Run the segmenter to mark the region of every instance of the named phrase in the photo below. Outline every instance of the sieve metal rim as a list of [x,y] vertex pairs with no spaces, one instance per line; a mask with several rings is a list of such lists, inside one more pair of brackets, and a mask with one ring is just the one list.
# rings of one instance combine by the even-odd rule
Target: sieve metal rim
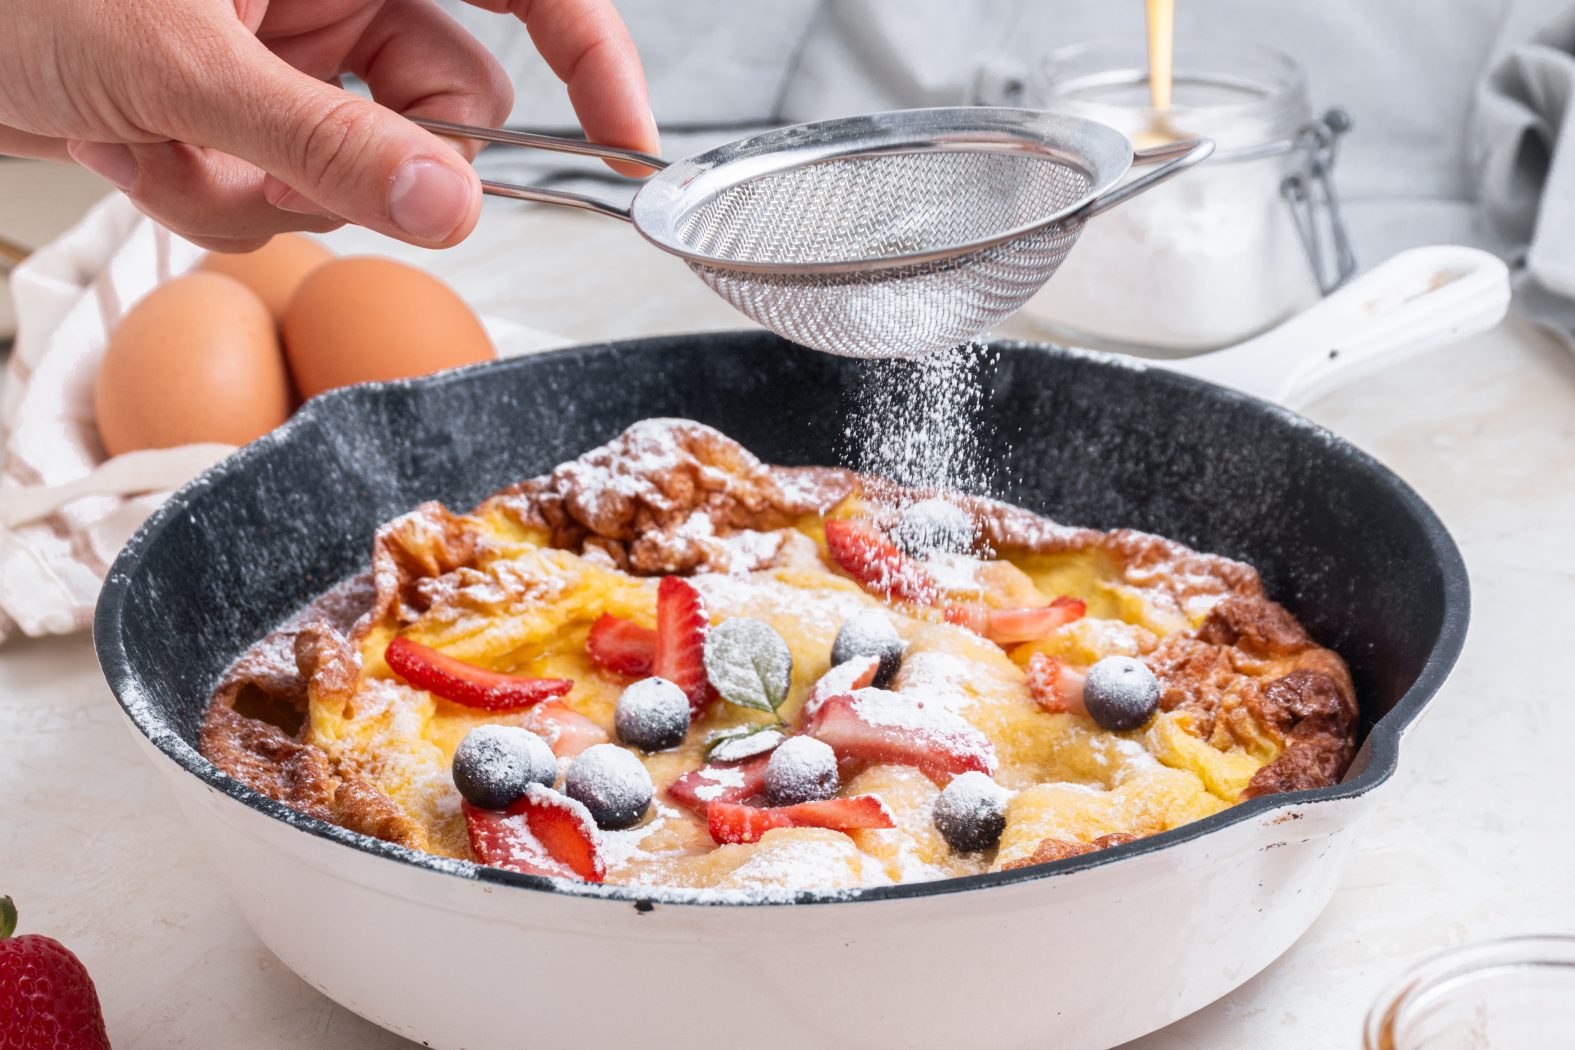
[[[1106,125],[1074,115],[1007,107],[937,107],[837,118],[787,126],[731,142],[671,164],[651,177],[636,194],[628,212],[635,228],[648,242],[696,267],[766,275],[870,274],[944,261],[1044,231],[1087,210],[1124,178],[1135,160],[1131,144],[1122,133]],[[1031,153],[1074,167],[1089,177],[1089,186],[1081,198],[1034,221],[984,237],[938,248],[874,258],[780,262],[731,259],[692,250],[681,239],[682,226],[695,211],[724,190],[763,175],[781,173],[830,160],[879,155],[938,151]]]

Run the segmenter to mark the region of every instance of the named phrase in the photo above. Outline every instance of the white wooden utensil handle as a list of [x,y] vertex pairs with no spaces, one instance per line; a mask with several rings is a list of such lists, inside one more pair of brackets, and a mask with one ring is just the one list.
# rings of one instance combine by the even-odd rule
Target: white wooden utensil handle
[[1357,278],[1316,305],[1267,332],[1238,345],[1203,355],[1155,364],[1206,379],[1294,407],[1335,386],[1357,379],[1412,355],[1493,327],[1503,318],[1511,298],[1507,269],[1499,259],[1485,252],[1461,246],[1431,246],[1404,251]]

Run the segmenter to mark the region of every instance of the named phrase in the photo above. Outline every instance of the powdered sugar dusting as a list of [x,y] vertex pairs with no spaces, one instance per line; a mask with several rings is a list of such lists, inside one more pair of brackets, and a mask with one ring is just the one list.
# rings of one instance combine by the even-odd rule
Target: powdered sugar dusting
[[879,666],[879,658],[874,656],[855,658],[833,666],[819,679],[811,690],[802,710],[803,718],[812,717],[824,702],[833,696],[853,692],[861,680],[872,680]]
[[579,825],[587,837],[594,840],[599,833],[590,811],[580,802],[563,794],[538,784],[530,784],[527,789],[527,795],[535,805],[560,809],[572,817]]
[[600,832],[599,848],[610,873],[617,873],[628,866],[649,862],[659,855],[644,846],[647,840],[664,832],[672,820],[679,817],[678,811],[657,801],[653,806],[654,813],[650,820],[634,827],[622,830],[604,830]]
[[808,829],[791,829],[787,835],[783,830],[768,832],[746,861],[727,875],[727,887],[767,896],[786,895],[805,889],[843,889],[890,884],[891,880],[876,862],[859,851],[852,841],[841,833]]
[[916,738],[928,739],[945,745],[950,752],[977,756],[992,770],[997,762],[994,749],[987,737],[964,719],[945,707],[930,703],[924,698],[867,686],[853,693],[853,710],[863,721],[872,726],[896,730]]
[[950,653],[926,649],[910,652],[901,670],[899,683],[901,692],[922,696],[926,705],[954,712],[970,707],[978,698],[973,684],[979,675],[979,669],[957,656]]
[[726,790],[743,787],[747,782],[742,770],[738,767],[709,767],[705,772],[702,783],[694,789],[694,795],[702,801],[709,802],[719,798]]
[[768,573],[755,573],[745,576],[706,574],[694,576],[690,581],[701,594],[708,610],[715,617],[751,616],[771,622],[792,620],[796,632],[825,636],[827,646],[842,624],[860,613],[880,608],[879,602],[860,591],[822,591],[815,594],[813,601],[806,601],[803,589],[775,579]]
[[573,873],[549,854],[545,848],[530,830],[526,817],[520,814],[500,818],[500,822],[510,828],[512,834],[498,837],[493,841],[508,848],[505,856],[493,859],[498,862],[509,862],[526,870],[560,871],[560,877],[573,878]]
[[[588,454],[560,467],[558,473],[569,482],[582,511],[587,518],[596,518],[608,510],[607,504],[647,497],[650,492],[650,478],[670,471],[689,461],[682,435],[697,425],[687,420],[653,418],[634,423],[622,436],[624,444],[619,455]],[[701,478],[719,489],[726,487],[730,479],[726,473],[715,468],[701,467]]]

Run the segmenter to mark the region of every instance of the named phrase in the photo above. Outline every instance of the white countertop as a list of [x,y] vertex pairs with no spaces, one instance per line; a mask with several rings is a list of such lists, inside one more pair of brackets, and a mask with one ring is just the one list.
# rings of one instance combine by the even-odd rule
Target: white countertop
[[[1575,932],[1575,837],[1570,820],[1569,750],[1575,738],[1575,688],[1565,667],[1575,583],[1575,356],[1529,324],[1511,321],[1494,331],[1412,361],[1315,402],[1306,412],[1392,466],[1436,507],[1463,549],[1472,574],[1474,610],[1470,638],[1455,675],[1404,745],[1401,771],[1367,822],[1351,869],[1327,912],[1285,956],[1232,995],[1127,1050],[1358,1048],[1361,1016],[1381,985],[1421,955],[1465,941],[1518,932]],[[94,975],[117,1050],[264,1050],[282,1046],[352,1050],[412,1046],[336,1006],[283,968],[251,934],[152,766],[138,752],[98,670],[87,637],[13,641],[0,652],[0,891],[16,897],[25,930],[54,933],[82,957]],[[679,263],[650,248],[619,222],[491,201],[480,234],[441,256],[399,248],[355,230],[338,236],[337,248],[414,257],[452,282],[479,310],[583,340],[737,325],[739,320]]]

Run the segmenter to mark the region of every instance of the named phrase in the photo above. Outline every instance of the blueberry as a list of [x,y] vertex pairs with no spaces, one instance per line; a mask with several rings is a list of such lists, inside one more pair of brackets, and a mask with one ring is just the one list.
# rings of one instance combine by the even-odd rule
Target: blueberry
[[614,744],[598,744],[581,753],[570,766],[565,778],[564,793],[587,807],[598,826],[605,829],[627,828],[639,822],[648,810],[654,791],[652,780],[641,761],[627,750]]
[[490,724],[476,727],[467,734],[454,753],[452,765],[453,780],[462,797],[476,807],[486,809],[505,809],[524,795],[528,783],[539,783],[550,788],[557,780],[558,766],[550,747],[539,737],[523,728]]
[[633,683],[623,691],[616,704],[614,716],[615,729],[619,740],[624,744],[650,752],[665,750],[682,743],[690,726],[691,710],[688,697],[678,686],[663,678],[653,677]]
[[975,544],[977,532],[976,524],[972,516],[956,505],[941,499],[931,498],[915,502],[903,510],[890,535],[905,553],[916,556],[936,551],[959,554],[969,552]]
[[834,798],[840,786],[836,755],[831,747],[818,739],[806,736],[794,736],[786,740],[773,751],[765,767],[764,782],[767,801],[773,806],[785,806]]
[[933,820],[936,828],[952,849],[957,852],[971,852],[993,848],[997,845],[1005,826],[1008,793],[983,772],[971,771],[955,777],[939,795],[933,807]]
[[1160,687],[1154,674],[1142,661],[1126,656],[1108,656],[1096,662],[1086,675],[1083,700],[1090,717],[1103,728],[1114,730],[1127,730],[1143,725],[1157,709],[1160,693]]
[[830,663],[834,667],[859,657],[878,657],[879,664],[873,684],[881,689],[889,686],[900,668],[905,645],[895,628],[884,614],[872,610],[857,615],[843,624],[834,641]]

